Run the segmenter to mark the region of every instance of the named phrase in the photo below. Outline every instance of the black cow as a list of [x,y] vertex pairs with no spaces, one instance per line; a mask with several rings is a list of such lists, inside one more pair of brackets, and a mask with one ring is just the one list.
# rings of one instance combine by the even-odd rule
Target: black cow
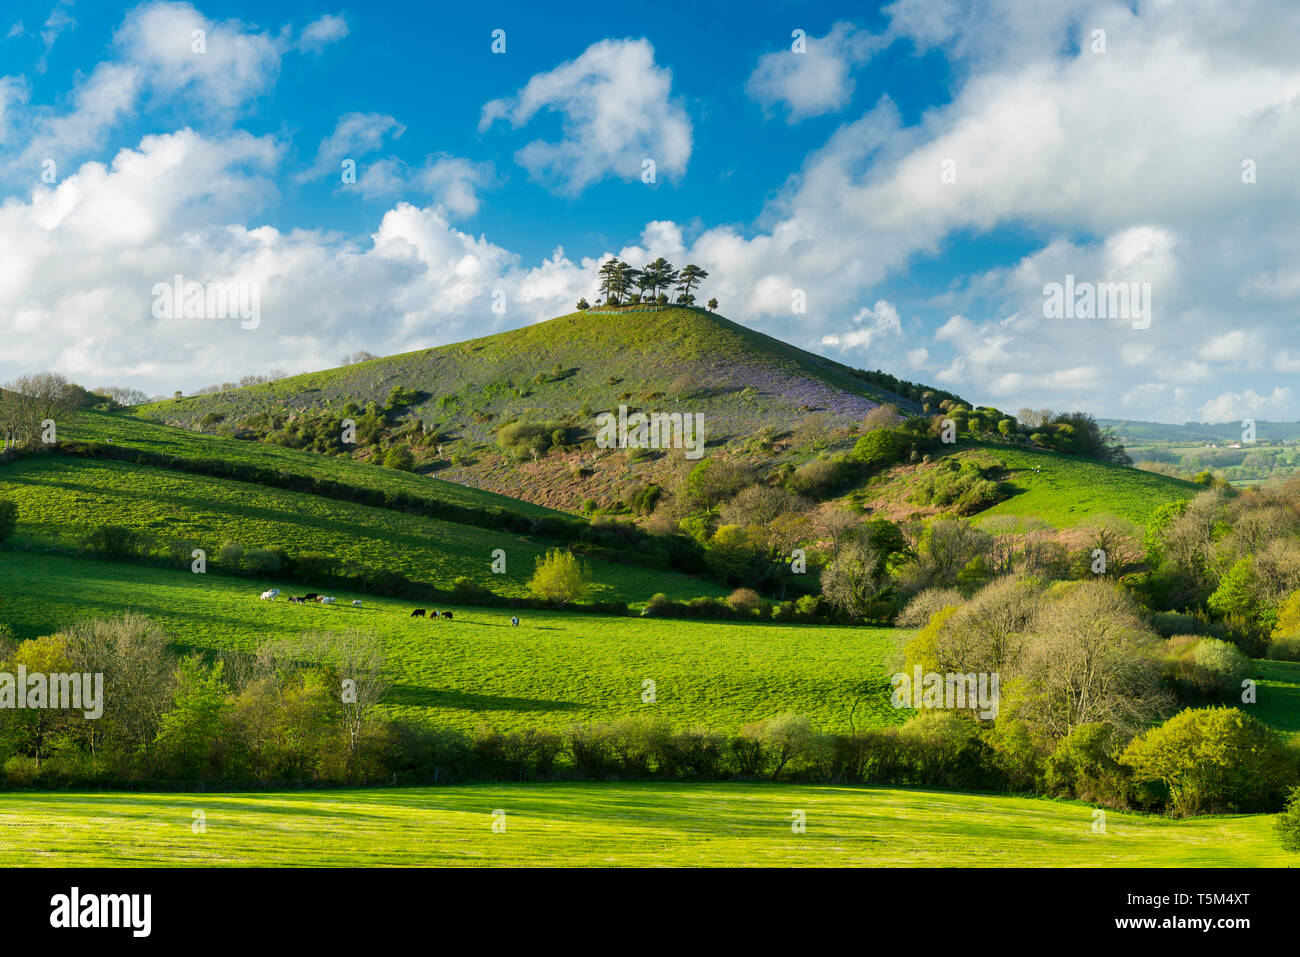
[[441,612],[441,617],[447,620],[453,619],[453,614],[450,610]]
[[301,604],[305,603],[305,599],[300,596],[292,596],[288,599],[290,603],[296,603]]
[[319,597],[317,593],[310,593],[302,597],[306,601],[315,601]]
[[410,618],[411,617],[425,617],[426,613],[425,609],[420,608],[412,611]]
[[519,618],[513,615],[510,620],[511,621],[511,625],[515,627],[519,626]]

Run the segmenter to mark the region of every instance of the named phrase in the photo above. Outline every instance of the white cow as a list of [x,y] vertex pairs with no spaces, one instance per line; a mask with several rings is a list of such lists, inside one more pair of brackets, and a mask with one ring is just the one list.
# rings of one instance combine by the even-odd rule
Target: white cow
[[260,600],[275,600],[280,594],[280,589],[271,589],[264,592],[260,595]]
[[336,602],[335,597],[327,596],[322,596],[317,599],[322,604],[332,604]]
[[352,600],[352,607],[361,607],[363,603],[359,600]]

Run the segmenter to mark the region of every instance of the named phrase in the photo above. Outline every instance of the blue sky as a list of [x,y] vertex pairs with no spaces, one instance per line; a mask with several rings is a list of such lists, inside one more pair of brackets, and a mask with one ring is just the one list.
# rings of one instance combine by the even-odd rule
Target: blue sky
[[[1294,231],[1300,71],[1281,36],[1295,36],[1296,10],[1261,0],[1227,23],[1215,4],[903,0],[872,9],[862,4],[477,4],[459,9],[407,4],[151,3],[122,6],[48,1],[7,4],[0,25],[0,175],[0,378],[50,367],[88,385],[129,385],[167,394],[278,367],[293,372],[330,366],[356,348],[385,354],[545,320],[593,291],[596,266],[607,255],[700,262],[726,316],[858,367],[881,368],[1005,408],[1066,407],[1137,419],[1295,418],[1300,348],[1293,340],[1300,276]],[[154,285],[182,272],[191,281],[256,283],[263,317],[253,330],[219,320],[158,319],[151,311]],[[1150,317],[1049,318],[1044,287],[1067,278],[1150,288]],[[359,181],[341,182],[341,162],[355,161]],[[643,160],[656,162],[655,183],[641,181]],[[496,29],[505,30],[505,53],[491,51]]]

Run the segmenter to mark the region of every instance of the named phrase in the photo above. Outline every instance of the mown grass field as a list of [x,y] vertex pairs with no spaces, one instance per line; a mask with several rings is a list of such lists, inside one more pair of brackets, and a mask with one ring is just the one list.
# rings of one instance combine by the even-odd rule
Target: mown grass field
[[[467,785],[450,787],[246,794],[0,793],[0,866],[814,866],[899,867],[990,866],[1041,867],[1282,867],[1297,859],[1278,848],[1270,815],[1211,817],[1179,820],[1107,811],[1104,833],[1093,833],[1093,809],[1083,804],[1001,796],[888,789],[760,784],[691,785],[637,782]],[[806,833],[791,832],[794,811],[806,815]],[[193,833],[194,811],[202,811],[205,831]],[[493,833],[493,821],[504,821],[504,832]]]
[[[416,603],[335,591],[339,604],[334,607],[259,601],[259,592],[272,583],[44,554],[0,551],[0,614],[25,640],[83,618],[137,611],[161,622],[180,649],[250,651],[269,638],[293,638],[307,631],[358,628],[383,640],[396,681],[388,699],[393,712],[468,731],[484,725],[510,730],[531,727],[561,729],[572,725],[654,712],[682,726],[702,725],[725,733],[781,712],[801,713],[824,730],[848,730],[851,710],[858,728],[900,721],[910,713],[891,708],[887,676],[898,648],[911,633],[898,629],[643,619],[522,610],[520,628],[509,626],[510,610],[454,607],[453,622],[409,618]],[[644,680],[655,681],[656,704],[641,703]],[[364,601],[361,609],[349,606],[354,597]]]
[[[215,566],[223,544],[283,548],[292,558],[317,553],[392,571],[414,580],[449,589],[457,577],[465,576],[502,595],[524,595],[537,558],[555,545],[540,539],[241,482],[122,463],[51,455],[26,459],[0,466],[0,494],[19,503],[18,537],[74,549],[98,525],[116,525],[147,533],[164,543],[173,539],[204,550]],[[723,588],[686,575],[592,560],[592,599],[642,602],[658,591],[676,598],[726,594]],[[491,569],[494,549],[506,552],[506,574],[494,574]]]

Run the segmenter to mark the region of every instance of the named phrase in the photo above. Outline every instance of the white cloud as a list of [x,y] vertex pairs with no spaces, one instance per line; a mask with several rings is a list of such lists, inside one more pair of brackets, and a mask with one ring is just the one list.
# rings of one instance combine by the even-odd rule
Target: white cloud
[[837,23],[823,38],[806,37],[804,51],[796,53],[792,46],[762,55],[746,84],[746,90],[750,97],[769,109],[779,104],[786,109],[788,122],[794,123],[806,118],[840,110],[848,104],[854,89],[852,70],[865,63],[882,44],[880,39],[847,23]]
[[320,53],[325,47],[346,37],[349,33],[348,24],[342,16],[326,14],[306,26],[301,33],[296,46],[303,52]]
[[823,345],[837,347],[842,351],[854,348],[868,349],[878,337],[886,335],[901,336],[902,330],[896,306],[882,298],[872,307],[864,307],[853,317],[853,321],[858,327],[842,333],[829,334],[822,337],[821,341]]
[[65,30],[75,28],[76,22],[66,9],[71,0],[59,0],[44,23],[41,33],[41,39],[44,46],[44,51],[36,67],[37,73],[45,73],[49,54],[58,38]]
[[9,131],[12,120],[13,107],[21,104],[26,99],[27,89],[22,80],[16,77],[0,77],[0,144],[5,143],[9,138]]
[[454,156],[440,155],[427,158],[425,163],[415,170],[411,180],[414,185],[432,198],[435,204],[456,217],[469,217],[476,213],[480,204],[479,192],[496,184],[496,177],[492,165],[485,162],[474,162]]
[[575,196],[592,183],[609,176],[631,181],[642,177],[644,160],[652,160],[658,176],[680,177],[685,172],[692,148],[692,125],[682,105],[670,98],[672,79],[670,70],[656,66],[653,47],[645,40],[603,40],[588,47],[580,56],[547,72],[534,75],[515,97],[489,101],[483,108],[479,128],[483,132],[499,120],[509,121],[515,129],[528,124],[542,111],[558,112],[562,118],[563,139],[553,142],[534,140],[516,153],[516,159],[534,178],[564,193]]
[[356,185],[365,199],[372,200],[390,200],[400,197],[418,197],[420,201],[429,200],[447,218],[466,218],[474,215],[480,207],[482,192],[497,185],[498,181],[494,168],[490,162],[477,162],[445,154],[430,155],[418,166],[412,167],[396,157],[387,157],[365,166]]
[[[102,148],[118,124],[148,105],[143,99],[148,92],[163,102],[183,101],[189,114],[226,122],[275,83],[279,72],[283,39],[247,28],[236,20],[211,21],[188,3],[157,0],[129,9],[113,38],[113,58],[103,60],[78,80],[68,96],[69,110],[43,106],[16,111],[11,98],[5,119],[27,144],[24,149],[0,160],[10,182],[30,183],[31,171],[52,158],[61,172]],[[195,52],[194,31],[203,31],[205,52]],[[0,79],[0,101],[5,98]]]
[[1121,360],[1127,365],[1138,366],[1147,364],[1152,358],[1154,354],[1154,348],[1151,344],[1141,343],[1143,344],[1130,343],[1121,346],[1120,351]]
[[387,114],[350,112],[340,116],[332,133],[320,142],[313,165],[296,176],[299,181],[306,181],[326,175],[337,176],[341,171],[341,162],[346,159],[357,159],[381,148],[389,137],[399,139],[405,131],[405,127],[393,117]]
[[1300,268],[1291,267],[1253,275],[1245,278],[1238,287],[1243,296],[1264,301],[1286,302],[1300,297]]
[[1245,330],[1238,329],[1213,337],[1198,350],[1198,355],[1202,358],[1210,361],[1223,362],[1248,359],[1258,354],[1254,337]]
[[[184,95],[190,106],[220,114],[235,111],[270,88],[279,76],[281,48],[277,39],[264,32],[251,32],[239,20],[211,21],[187,2],[153,2],[129,10],[113,41],[127,60],[144,70],[153,91],[166,96]],[[194,31],[204,32],[204,51],[195,52]]]
[[960,383],[964,378],[966,364],[965,361],[960,355],[953,359],[949,365],[935,374],[935,378],[939,382],[947,384]]
[[1275,354],[1274,359],[1274,369],[1280,372],[1289,373],[1295,373],[1300,372],[1300,355],[1287,350],[1283,350]]
[[1290,388],[1276,387],[1270,395],[1261,395],[1249,388],[1240,393],[1226,392],[1198,407],[1202,421],[1212,423],[1239,421],[1246,418],[1286,419],[1291,415]]
[[934,334],[934,339],[939,340],[952,340],[959,341],[971,338],[975,332],[975,326],[971,321],[960,315],[952,315]]
[[28,147],[10,164],[11,174],[21,167],[30,172],[48,158],[64,168],[77,157],[84,156],[102,143],[110,130],[129,114],[136,104],[142,85],[141,70],[130,64],[105,62],[98,65],[75,89],[72,96],[72,109],[61,114],[45,109],[18,120],[27,128]]

